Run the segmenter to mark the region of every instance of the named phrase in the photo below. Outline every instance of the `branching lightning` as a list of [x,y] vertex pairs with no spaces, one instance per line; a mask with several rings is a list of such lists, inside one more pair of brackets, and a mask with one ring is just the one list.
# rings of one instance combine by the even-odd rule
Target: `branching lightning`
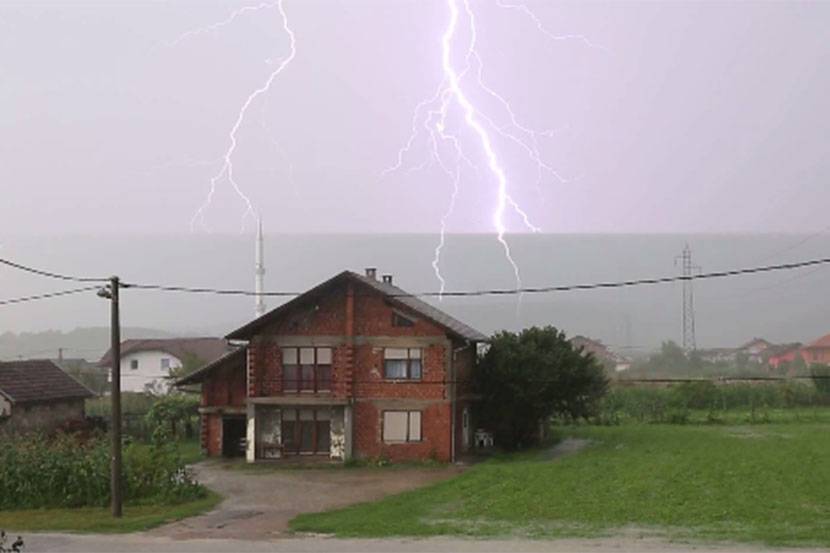
[[192,36],[215,30],[231,23],[240,15],[246,11],[255,11],[268,8],[277,8],[281,16],[283,29],[289,39],[289,54],[280,60],[275,68],[261,86],[250,93],[243,103],[237,115],[234,123],[229,133],[229,145],[222,157],[222,164],[218,172],[211,177],[209,191],[205,200],[194,214],[191,220],[191,230],[194,230],[198,222],[206,231],[205,211],[211,205],[217,185],[224,177],[245,205],[245,210],[242,216],[242,229],[244,230],[246,221],[249,216],[256,219],[257,215],[250,199],[242,190],[234,176],[233,155],[238,147],[238,132],[244,121],[247,113],[252,104],[262,95],[268,92],[275,80],[293,60],[296,54],[296,47],[295,34],[289,25],[288,18],[283,5],[283,0],[271,3],[264,3],[254,6],[240,8],[223,21],[201,29],[186,33],[173,42],[178,42]]
[[[540,232],[540,228],[533,224],[527,213],[511,196],[507,173],[494,144],[494,136],[520,147],[534,165],[537,172],[536,188],[540,190],[544,175],[548,174],[561,183],[567,183],[566,179],[542,158],[539,142],[540,137],[552,137],[556,130],[535,130],[520,122],[508,100],[485,82],[484,65],[476,46],[477,37],[476,18],[468,0],[446,0],[449,11],[449,20],[441,39],[441,62],[442,80],[434,94],[418,103],[414,110],[410,134],[406,142],[398,152],[396,162],[381,173],[382,177],[404,169],[407,158],[423,138],[427,147],[426,159],[405,169],[409,172],[423,170],[437,165],[448,177],[453,186],[447,210],[441,216],[439,241],[435,249],[432,265],[442,293],[445,288],[445,280],[440,269],[441,255],[445,245],[447,224],[454,210],[462,178],[462,162],[476,169],[457,137],[447,131],[450,106],[456,106],[461,110],[464,126],[477,137],[478,149],[484,157],[489,173],[496,183],[496,200],[492,215],[492,222],[497,238],[513,271],[517,286],[521,288],[521,274],[506,238],[505,212],[510,208],[516,213],[525,227],[532,232]],[[555,35],[546,29],[539,18],[525,5],[496,0],[497,7],[520,11],[530,18],[541,32],[553,40],[578,40],[593,48],[602,49],[581,35]],[[475,105],[464,88],[467,81],[477,90],[492,98],[507,117],[508,125],[501,125],[480,106]],[[453,56],[461,25],[465,25],[470,37],[460,56]],[[464,65],[459,71],[452,62],[463,57]],[[451,163],[446,160],[448,150],[452,158]]]

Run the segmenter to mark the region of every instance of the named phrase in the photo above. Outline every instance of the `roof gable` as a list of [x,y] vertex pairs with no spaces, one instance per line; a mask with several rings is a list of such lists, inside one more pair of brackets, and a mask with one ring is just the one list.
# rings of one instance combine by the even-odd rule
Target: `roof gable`
[[85,399],[95,396],[92,392],[49,360],[25,360],[27,361],[0,362],[0,393],[14,403],[38,402],[71,399]]
[[[132,353],[147,351],[161,351],[169,354],[184,362],[188,356],[192,355],[207,363],[211,362],[225,355],[231,348],[224,339],[212,337],[200,337],[196,338],[146,339],[136,339],[126,340],[121,343],[121,354],[122,358]],[[99,366],[111,367],[112,359],[112,351],[108,350],[98,363]]]
[[480,342],[488,339],[485,335],[426,302],[389,283],[363,276],[351,271],[344,271],[313,288],[227,335],[227,339],[237,339],[246,340],[293,309],[324,294],[340,283],[351,282],[367,287],[376,292],[392,303],[412,311],[436,324],[454,336],[471,341]]

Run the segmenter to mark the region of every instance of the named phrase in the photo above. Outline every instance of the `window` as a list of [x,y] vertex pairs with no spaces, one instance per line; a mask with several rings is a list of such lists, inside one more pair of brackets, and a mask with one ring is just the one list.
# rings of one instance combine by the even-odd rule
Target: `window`
[[296,455],[309,454],[330,454],[330,421],[331,415],[329,409],[284,409],[282,413],[281,436],[284,453]]
[[421,441],[421,411],[385,411],[383,414],[383,442],[393,443],[397,442],[402,443],[417,442]]
[[139,367],[139,363],[138,359],[134,359],[130,360],[130,369],[133,370],[137,370]]
[[160,363],[161,369],[164,370],[169,370],[170,368],[170,359],[168,358],[161,358]]
[[306,392],[329,391],[331,387],[332,361],[332,348],[298,347],[282,348],[283,376],[283,390],[287,392]]
[[392,327],[411,327],[415,325],[414,321],[396,312],[393,312],[392,317]]
[[384,374],[386,379],[420,380],[422,375],[422,353],[420,349],[416,348],[386,348],[384,351]]

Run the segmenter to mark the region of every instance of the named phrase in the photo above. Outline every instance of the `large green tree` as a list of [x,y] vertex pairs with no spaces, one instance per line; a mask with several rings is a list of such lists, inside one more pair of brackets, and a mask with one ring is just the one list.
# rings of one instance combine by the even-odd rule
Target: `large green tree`
[[489,347],[477,364],[474,382],[480,401],[477,408],[477,421],[484,427],[493,430],[497,445],[508,449],[516,449],[537,443],[539,436],[539,426],[555,415],[573,419],[586,418],[594,414],[599,401],[607,391],[608,380],[600,363],[591,355],[573,348],[563,332],[549,326],[544,328],[532,327],[517,333],[504,331],[493,336]]

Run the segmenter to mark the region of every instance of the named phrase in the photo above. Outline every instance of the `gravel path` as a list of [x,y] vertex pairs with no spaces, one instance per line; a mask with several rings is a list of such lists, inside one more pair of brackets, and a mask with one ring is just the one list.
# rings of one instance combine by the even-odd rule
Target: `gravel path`
[[195,470],[199,481],[219,493],[225,498],[213,511],[152,530],[148,535],[178,539],[207,538],[257,540],[278,538],[286,532],[290,520],[300,513],[317,512],[361,502],[377,500],[385,496],[424,486],[460,474],[463,468],[455,466],[435,468],[350,468],[286,469],[228,470],[223,463],[209,462],[196,465]]

